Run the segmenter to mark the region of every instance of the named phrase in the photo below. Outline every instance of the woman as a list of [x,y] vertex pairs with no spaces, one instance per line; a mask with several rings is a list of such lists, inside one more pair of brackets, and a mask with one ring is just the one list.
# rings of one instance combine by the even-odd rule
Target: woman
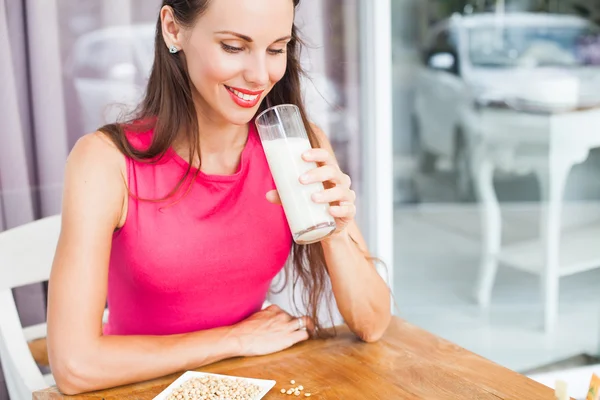
[[[67,395],[136,382],[212,363],[229,357],[263,355],[279,351],[323,332],[316,311],[327,287],[331,286],[341,314],[352,331],[367,343],[380,339],[390,320],[390,293],[367,254],[366,245],[354,221],[355,206],[349,178],[340,171],[326,136],[314,126],[306,124],[314,148],[303,155],[321,166],[311,171],[302,183],[323,182],[327,188],[312,200],[332,204],[331,213],[337,224],[335,233],[319,243],[306,246],[294,245],[252,119],[267,104],[294,103],[303,110],[300,95],[299,43],[293,21],[298,0],[165,0],[157,23],[155,59],[144,100],[129,123],[108,125],[80,139],[67,160],[61,234],[51,276],[49,295],[48,337],[51,366],[59,389]],[[291,254],[296,276],[306,285],[309,316],[295,318],[275,306],[260,310],[272,280]],[[110,311],[108,323],[102,326],[102,315],[107,300]]]

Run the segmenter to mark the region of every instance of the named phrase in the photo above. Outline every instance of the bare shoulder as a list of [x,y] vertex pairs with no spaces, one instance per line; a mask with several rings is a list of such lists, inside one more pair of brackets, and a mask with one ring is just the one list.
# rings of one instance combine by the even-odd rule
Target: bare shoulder
[[114,176],[125,183],[126,169],[125,157],[110,138],[104,133],[100,131],[96,131],[85,135],[78,139],[67,160],[67,171],[75,169],[85,173],[99,173],[106,177]]
[[76,143],[68,157],[65,172],[65,183],[63,201],[63,214],[67,216],[78,214],[81,210],[92,209],[110,215],[110,219],[120,225],[124,215],[123,205],[127,195],[126,168],[125,157],[108,136],[100,131],[82,136]]
[[84,135],[78,139],[69,156],[68,163],[75,164],[83,163],[90,164],[95,164],[99,163],[105,166],[111,165],[116,166],[124,164],[124,157],[112,140],[103,132],[98,131]]

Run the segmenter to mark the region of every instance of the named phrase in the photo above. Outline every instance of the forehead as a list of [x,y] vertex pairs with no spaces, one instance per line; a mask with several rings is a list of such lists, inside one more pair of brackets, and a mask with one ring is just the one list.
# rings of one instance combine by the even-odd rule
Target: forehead
[[262,40],[271,41],[290,34],[294,17],[294,0],[210,0],[208,9],[198,20],[196,26],[202,30],[214,32],[226,30],[232,31],[246,35],[257,41]]

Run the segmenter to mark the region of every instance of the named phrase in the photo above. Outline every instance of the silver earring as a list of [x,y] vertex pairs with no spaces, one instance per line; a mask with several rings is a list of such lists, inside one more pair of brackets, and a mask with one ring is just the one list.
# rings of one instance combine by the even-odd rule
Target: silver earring
[[170,53],[173,54],[177,53],[179,50],[175,45],[171,45],[169,48]]

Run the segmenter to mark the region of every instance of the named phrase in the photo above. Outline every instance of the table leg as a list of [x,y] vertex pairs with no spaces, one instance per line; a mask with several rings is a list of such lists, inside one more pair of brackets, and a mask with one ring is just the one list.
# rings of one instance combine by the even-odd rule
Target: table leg
[[559,280],[560,256],[561,215],[564,192],[566,181],[572,166],[570,163],[560,162],[551,162],[549,168],[537,173],[540,184],[542,208],[540,223],[540,235],[543,243],[544,263],[540,279],[541,288],[544,307],[544,329],[547,333],[551,333],[555,327],[558,313]]
[[493,184],[494,166],[490,160],[483,159],[476,163],[477,165],[474,171],[476,187],[482,212],[482,258],[480,266],[478,282],[476,292],[476,298],[479,305],[485,307],[489,305],[491,297],[491,293],[496,275],[498,264],[498,256],[501,245],[501,214],[499,204]]

